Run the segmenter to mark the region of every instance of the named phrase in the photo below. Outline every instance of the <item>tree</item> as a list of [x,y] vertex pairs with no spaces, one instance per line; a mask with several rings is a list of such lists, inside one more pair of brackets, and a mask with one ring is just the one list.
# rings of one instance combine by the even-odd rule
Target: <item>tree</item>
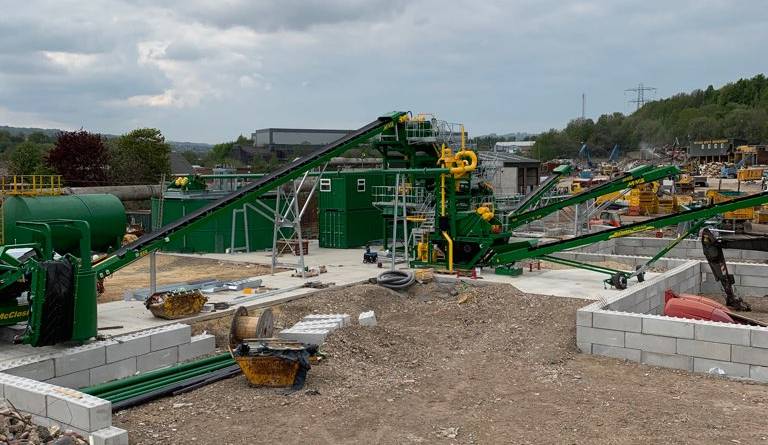
[[230,157],[231,151],[235,144],[235,141],[225,142],[226,143],[215,144],[212,148],[207,157],[207,163],[212,165],[219,164],[223,162]]
[[52,138],[44,133],[38,131],[32,133],[27,136],[26,140],[35,143],[42,143],[40,144],[50,143],[54,142],[53,138]]
[[727,114],[723,120],[723,132],[728,137],[742,139],[754,143],[762,142],[768,135],[768,113],[764,110],[740,107],[733,110]]
[[696,117],[698,118],[691,119],[688,125],[688,134],[693,141],[697,140],[717,138],[722,136],[722,130],[718,121],[710,117]]
[[171,148],[160,131],[153,128],[140,128],[123,135],[110,143],[110,174],[114,182],[133,184],[149,184],[159,182],[163,174],[170,174],[170,154]]
[[199,152],[192,150],[186,150],[181,152],[181,154],[190,164],[197,165],[201,163],[202,161],[201,157]]
[[24,141],[23,137],[18,135],[14,135],[9,132],[5,130],[0,130],[0,152],[4,152],[10,150],[16,145]]
[[9,173],[15,175],[23,175],[42,174],[46,173],[44,164],[45,146],[26,141],[15,146],[8,154],[8,165]]
[[108,153],[104,146],[101,135],[82,130],[76,131],[63,131],[59,133],[54,146],[47,155],[45,162],[52,171],[62,176],[63,181],[70,186],[94,186],[105,185],[107,181],[106,169],[108,165]]

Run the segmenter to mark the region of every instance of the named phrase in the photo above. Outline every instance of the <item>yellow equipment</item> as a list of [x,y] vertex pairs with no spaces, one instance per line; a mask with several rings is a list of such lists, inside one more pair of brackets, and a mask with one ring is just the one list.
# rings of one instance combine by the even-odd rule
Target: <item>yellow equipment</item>
[[758,181],[763,178],[764,170],[763,168],[757,168],[753,167],[751,168],[745,168],[738,170],[737,175],[737,179],[740,181]]
[[[743,192],[715,190],[714,188],[707,191],[707,197],[712,203],[717,204],[726,202],[744,196]],[[723,217],[727,220],[753,220],[755,217],[755,211],[754,206],[740,209],[723,213]]]

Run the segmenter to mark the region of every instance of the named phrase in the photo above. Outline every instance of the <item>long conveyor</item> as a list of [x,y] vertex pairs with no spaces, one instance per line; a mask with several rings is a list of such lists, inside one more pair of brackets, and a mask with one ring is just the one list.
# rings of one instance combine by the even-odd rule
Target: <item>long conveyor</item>
[[514,211],[508,216],[507,229],[511,230],[544,217],[564,208],[579,204],[606,194],[625,189],[644,183],[655,181],[680,174],[680,169],[674,166],[668,166],[655,168],[651,166],[642,166],[631,170],[622,176],[600,185],[593,187],[573,196],[527,212]]
[[554,253],[614,238],[621,237],[644,231],[676,224],[682,222],[706,219],[727,212],[745,208],[758,206],[768,203],[768,192],[745,196],[718,204],[713,204],[700,208],[693,209],[603,231],[584,235],[559,241],[535,245],[525,242],[514,243],[502,246],[495,246],[484,259],[485,264],[499,266],[512,264],[521,260],[540,257]]
[[192,228],[214,214],[234,209],[280,186],[327,161],[332,157],[340,154],[382,132],[387,126],[395,123],[407,113],[401,112],[394,112],[389,115],[383,116],[348,135],[286,165],[256,180],[252,183],[191,213],[180,219],[164,226],[154,232],[142,236],[133,242],[121,247],[108,257],[93,266],[100,278],[109,275],[137,258],[161,247],[167,242],[167,238]]

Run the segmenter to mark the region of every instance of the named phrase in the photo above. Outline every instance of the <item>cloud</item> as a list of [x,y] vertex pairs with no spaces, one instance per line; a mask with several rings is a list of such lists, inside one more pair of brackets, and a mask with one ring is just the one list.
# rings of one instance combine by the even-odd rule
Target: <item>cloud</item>
[[581,92],[587,93],[587,115],[629,110],[623,91],[641,81],[658,88],[659,97],[756,74],[768,35],[768,10],[760,0],[743,0],[737,9],[727,0],[684,0],[666,3],[659,0],[521,0],[453,1],[248,0],[105,0],[97,3],[68,0],[29,0],[5,9],[0,22],[0,123],[49,122],[76,129],[82,126],[116,134],[141,125],[161,128],[169,138],[218,142],[259,127],[276,126],[353,128],[391,109],[434,112],[449,121],[463,121],[472,134],[523,130],[534,131],[562,125],[580,112]]
[[43,55],[54,64],[69,70],[82,70],[93,66],[98,61],[98,56],[94,54],[89,54],[72,52],[54,51],[42,51]]
[[[226,0],[214,2],[203,0],[191,0],[186,2],[182,13],[198,21],[225,29],[235,26],[247,27],[260,32],[288,31],[303,31],[317,26],[356,22],[374,23],[388,20],[402,12],[407,2],[403,0],[262,0],[258,1],[242,0]],[[175,2],[162,2],[168,7]]]

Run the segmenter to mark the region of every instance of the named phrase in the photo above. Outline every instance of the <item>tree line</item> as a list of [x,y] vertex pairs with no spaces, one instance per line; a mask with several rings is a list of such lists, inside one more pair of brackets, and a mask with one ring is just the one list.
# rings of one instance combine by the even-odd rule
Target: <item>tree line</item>
[[7,166],[8,173],[12,175],[61,175],[66,186],[92,186],[158,183],[163,174],[170,174],[170,156],[171,148],[160,131],[153,128],[140,128],[115,138],[107,138],[102,135],[82,130],[59,132],[55,138],[40,132],[32,133],[26,136],[12,134],[7,131],[0,131],[0,150]]
[[741,79],[716,89],[711,85],[704,89],[697,89],[687,93],[681,93],[668,98],[649,102],[633,113],[626,115],[619,113],[603,114],[596,121],[591,119],[573,119],[561,130],[551,129],[538,135],[532,155],[544,160],[555,158],[567,158],[574,157],[583,143],[587,143],[594,153],[607,152],[616,144],[627,150],[640,148],[677,145],[686,146],[696,140],[716,138],[738,138],[754,144],[768,143],[768,80],[762,73],[750,79]]

